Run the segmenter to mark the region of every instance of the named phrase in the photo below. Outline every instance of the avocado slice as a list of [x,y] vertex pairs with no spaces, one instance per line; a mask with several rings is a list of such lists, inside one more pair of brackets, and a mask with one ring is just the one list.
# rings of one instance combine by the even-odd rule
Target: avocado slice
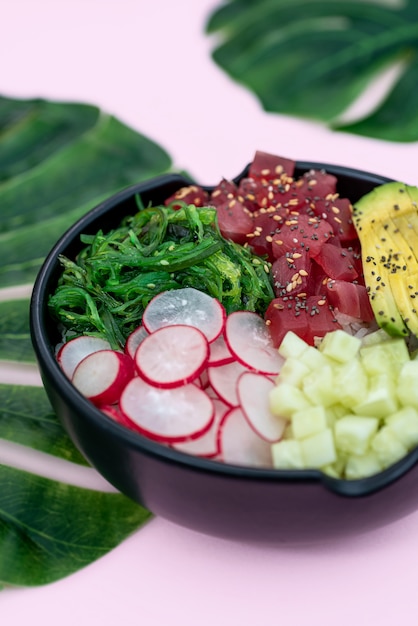
[[390,335],[404,337],[412,333],[418,337],[418,188],[397,182],[392,182],[380,186],[361,198],[353,207],[353,218],[361,244],[365,283],[368,289],[370,301],[378,324]]

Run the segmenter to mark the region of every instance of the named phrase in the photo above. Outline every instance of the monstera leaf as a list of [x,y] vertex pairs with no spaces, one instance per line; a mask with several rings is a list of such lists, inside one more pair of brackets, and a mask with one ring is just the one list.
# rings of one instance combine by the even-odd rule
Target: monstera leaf
[[[214,60],[236,80],[248,87],[256,94],[267,111],[313,119],[328,123],[333,128],[387,140],[408,142],[418,140],[418,4],[413,0],[390,3],[384,0],[231,0],[212,15],[207,24],[207,33],[217,33],[217,46],[213,53]],[[345,125],[340,121],[347,110],[375,79],[396,64],[398,78],[383,101],[361,118]]]
[[[83,104],[48,102],[44,100],[17,100],[0,96],[0,440],[67,463],[69,472],[74,464],[86,466],[86,462],[75,448],[53,412],[43,388],[20,384],[1,384],[1,364],[19,372],[36,365],[31,345],[28,320],[30,287],[46,254],[61,234],[78,218],[106,197],[127,186],[165,172],[171,167],[171,160],[165,151],[149,139],[93,106]],[[0,585],[37,585],[51,582],[74,572],[105,554],[151,517],[150,513],[118,493],[102,492],[67,484],[7,465],[2,459],[0,450]]]

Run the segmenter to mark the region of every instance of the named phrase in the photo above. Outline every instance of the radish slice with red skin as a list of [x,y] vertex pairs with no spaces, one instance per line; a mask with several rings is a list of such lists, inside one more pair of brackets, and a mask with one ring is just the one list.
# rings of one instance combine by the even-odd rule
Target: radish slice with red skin
[[224,416],[219,427],[218,436],[221,459],[226,463],[244,466],[263,467],[272,467],[271,449],[271,445],[256,434],[247,421],[240,407],[234,407],[227,412]]
[[280,440],[287,425],[288,421],[283,418],[277,417],[271,413],[268,400],[270,391],[275,388],[276,384],[268,376],[254,372],[244,372],[239,378],[237,388],[237,393],[243,413],[249,424],[260,437],[270,443],[274,443]]
[[216,299],[194,288],[184,288],[175,290],[169,290],[156,295],[148,304],[143,314],[142,322],[147,331],[151,333],[162,327],[176,324],[197,327],[206,337],[208,342],[212,342],[223,332],[226,316],[226,311],[222,304]]
[[199,378],[199,382],[202,389],[206,389],[209,385],[209,381],[208,372],[206,368],[205,368],[201,374]]
[[229,349],[236,359],[246,367],[264,374],[275,375],[279,373],[284,360],[279,354],[277,348],[274,347],[268,327],[265,322],[258,314],[247,311],[237,311],[230,314],[226,320],[225,331],[225,339]]
[[118,405],[103,405],[105,406],[100,406],[100,410],[116,422],[125,427],[135,431],[140,432],[135,423],[128,419],[121,411]]
[[227,364],[232,362],[236,359],[231,353],[225,341],[223,334],[221,334],[218,338],[211,343],[209,347],[210,351],[208,362],[208,366],[219,366]]
[[208,367],[209,382],[212,388],[222,401],[223,400],[229,407],[239,406],[239,401],[237,393],[237,385],[239,377],[242,373],[248,371],[248,368],[247,368],[237,361],[222,366],[212,367]]
[[134,363],[128,355],[114,350],[100,350],[89,355],[82,360],[76,368],[72,379],[73,385],[87,398],[97,406],[116,403],[119,399],[122,392],[127,383],[131,380],[135,373]]
[[137,349],[135,355],[135,363],[138,374],[151,385],[162,388],[172,388],[187,384],[198,378],[205,368],[209,353],[209,346],[206,338],[202,332],[195,327],[184,325],[173,325],[160,328],[144,339]]
[[135,354],[137,349],[144,339],[149,336],[148,331],[141,325],[133,331],[128,337],[125,344],[125,353],[129,355],[133,359],[135,358]]
[[176,450],[190,454],[207,458],[212,458],[218,455],[220,451],[219,448],[218,431],[220,423],[224,415],[229,409],[229,407],[219,400],[214,399],[213,402],[215,410],[214,420],[211,426],[203,435],[196,439],[192,440],[187,440],[183,442],[174,443],[173,446]]
[[71,380],[78,364],[88,355],[101,350],[111,349],[110,345],[106,340],[99,338],[85,335],[74,338],[62,345],[57,354],[57,359],[58,363],[67,377]]
[[161,389],[151,385],[139,377],[135,377],[126,386],[121,396],[119,405],[123,414],[135,423],[137,428],[145,435],[154,440],[169,443],[177,442],[200,437],[210,428],[214,418],[214,404],[204,391],[192,383],[184,386],[171,389]]

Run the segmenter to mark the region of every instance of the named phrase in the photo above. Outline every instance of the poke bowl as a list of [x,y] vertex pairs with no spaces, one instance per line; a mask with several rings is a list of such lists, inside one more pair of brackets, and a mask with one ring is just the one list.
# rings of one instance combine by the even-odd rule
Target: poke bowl
[[[147,434],[144,428],[131,428],[85,396],[64,371],[57,355],[64,342],[62,328],[51,310],[51,298],[59,286],[63,271],[63,259],[74,260],[94,239],[98,232],[107,233],[117,229],[123,220],[137,213],[138,208],[166,206],[168,199],[178,198],[184,203],[186,190],[199,188],[209,198],[216,187],[201,186],[181,175],[167,174],[123,190],[90,211],[62,236],[50,252],[39,273],[33,291],[30,311],[31,337],[45,388],[53,408],[75,444],[91,465],[120,491],[158,516],[199,532],[232,540],[275,543],[301,543],[328,539],[366,532],[393,522],[418,509],[418,453],[414,446],[387,467],[363,477],[348,479],[316,467],[276,467],[270,464],[247,464],[239,458],[189,453],[186,447]],[[335,178],[339,197],[348,198],[353,205],[366,195],[391,181],[385,177],[337,165],[296,161],[291,176],[296,180],[310,172],[323,172]],[[251,164],[229,183],[237,186],[250,178]],[[138,405],[139,414],[146,409],[147,399]],[[134,378],[144,380],[136,371]],[[275,377],[270,376],[269,383],[274,384]],[[185,379],[188,386],[196,383]],[[196,200],[196,206],[206,204]]]

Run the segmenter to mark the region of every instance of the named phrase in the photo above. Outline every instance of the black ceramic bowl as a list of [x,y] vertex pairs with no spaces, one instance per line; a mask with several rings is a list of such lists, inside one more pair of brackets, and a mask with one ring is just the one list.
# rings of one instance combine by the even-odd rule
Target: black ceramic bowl
[[[226,538],[260,542],[305,542],[362,532],[385,525],[414,511],[418,506],[418,450],[413,451],[395,465],[375,476],[357,481],[336,480],[317,471],[291,471],[249,468],[229,465],[184,454],[154,442],[124,428],[100,412],[75,389],[59,368],[54,357],[54,347],[59,339],[55,324],[49,317],[47,303],[49,294],[54,291],[60,271],[58,254],[74,257],[81,247],[79,238],[81,233],[91,233],[116,227],[124,216],[136,212],[135,194],[140,193],[144,203],[159,203],[190,181],[178,175],[165,175],[122,191],[92,210],[63,235],[49,254],[37,278],[31,304],[31,333],[44,384],[53,407],[71,438],[89,462],[116,488],[157,515],[197,531]],[[324,164],[297,162],[296,176],[311,168],[324,169],[338,177],[338,191],[353,202],[373,188],[389,180],[383,177],[351,169]]]

